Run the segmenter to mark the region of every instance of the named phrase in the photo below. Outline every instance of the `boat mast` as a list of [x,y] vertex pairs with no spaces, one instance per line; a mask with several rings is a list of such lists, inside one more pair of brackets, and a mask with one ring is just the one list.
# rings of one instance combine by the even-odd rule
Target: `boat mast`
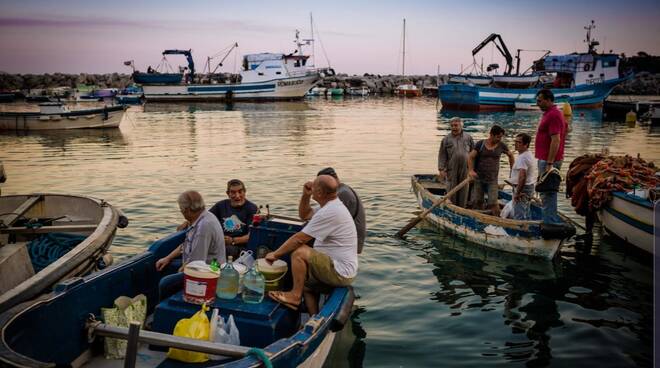
[[587,31],[585,43],[586,42],[588,46],[588,53],[595,53],[595,47],[599,45],[599,42],[595,40],[591,37],[591,33],[594,28],[595,30],[595,24],[594,20],[591,20],[591,23],[583,28]]
[[403,22],[403,50],[402,69],[402,76],[405,77],[405,52],[406,46],[405,48],[406,37],[405,33],[406,27],[406,21],[404,17]]
[[311,40],[312,50],[312,66],[315,67],[315,51],[314,36],[313,17],[311,11],[310,13],[310,23],[311,37],[310,42]]

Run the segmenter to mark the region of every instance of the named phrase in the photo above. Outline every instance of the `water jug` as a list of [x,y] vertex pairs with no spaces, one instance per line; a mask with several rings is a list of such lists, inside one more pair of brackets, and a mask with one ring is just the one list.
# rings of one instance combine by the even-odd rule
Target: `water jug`
[[245,303],[249,303],[254,304],[260,303],[264,298],[265,286],[265,280],[262,274],[253,266],[249,271],[243,278],[243,287],[242,298]]
[[222,268],[220,273],[220,277],[217,284],[216,294],[218,298],[225,299],[234,299],[238,293],[239,279],[239,275],[238,271],[234,268],[232,262],[234,258],[230,256],[226,265]]

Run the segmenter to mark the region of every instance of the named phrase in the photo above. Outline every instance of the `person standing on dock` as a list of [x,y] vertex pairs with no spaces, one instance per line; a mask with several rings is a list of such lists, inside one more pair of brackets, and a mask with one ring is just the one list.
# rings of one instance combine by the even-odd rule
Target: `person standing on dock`
[[[537,93],[536,100],[538,106],[543,111],[543,115],[538,126],[535,139],[535,156],[538,161],[538,174],[542,175],[553,167],[561,169],[564,152],[565,142],[568,126],[561,111],[554,105],[554,95],[550,89],[542,89]],[[543,218],[543,223],[560,223],[561,220],[557,212],[557,192],[552,191],[548,192],[541,192],[540,197],[542,202]]]
[[475,179],[473,197],[473,204],[474,208],[479,210],[483,209],[484,198],[487,193],[487,204],[493,216],[500,216],[500,209],[498,203],[498,191],[499,193],[498,181],[500,158],[503,153],[507,155],[509,160],[510,168],[513,168],[515,158],[512,153],[502,141],[505,131],[503,128],[497,125],[493,125],[490,130],[488,138],[477,142],[468,157],[468,170],[471,177]]
[[[450,121],[451,134],[449,134],[442,139],[438,155],[438,175],[437,180],[441,182],[446,180],[448,184],[446,190],[448,192],[468,177],[467,163],[468,156],[474,147],[474,142],[472,137],[463,130],[463,123],[461,119],[457,117],[453,117]],[[466,208],[468,202],[469,188],[463,188],[450,198],[451,202],[460,207]]]
[[[362,203],[356,192],[348,185],[340,181],[336,172],[331,166],[318,171],[317,176],[324,175],[331,175],[338,183],[337,195],[341,202],[346,206],[354,221],[356,227],[358,243],[358,254],[361,254],[366,236],[366,214]],[[303,221],[307,221],[311,219],[315,211],[310,204],[312,182],[307,182],[304,186],[299,205],[299,216]]]

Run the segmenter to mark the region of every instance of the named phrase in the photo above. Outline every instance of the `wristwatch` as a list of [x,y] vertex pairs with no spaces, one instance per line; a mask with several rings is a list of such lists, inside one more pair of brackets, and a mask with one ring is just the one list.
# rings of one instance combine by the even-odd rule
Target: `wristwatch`
[[231,245],[234,246],[235,244],[235,240],[232,236],[231,241]]

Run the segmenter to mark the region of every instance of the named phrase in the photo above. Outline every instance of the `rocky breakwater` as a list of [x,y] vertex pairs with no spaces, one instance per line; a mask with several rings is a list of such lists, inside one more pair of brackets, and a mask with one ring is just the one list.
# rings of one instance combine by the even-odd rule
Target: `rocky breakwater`
[[438,84],[438,77],[426,75],[422,76],[379,75],[367,74],[361,76],[342,74],[324,77],[319,86],[330,88],[341,88],[346,89],[350,87],[358,87],[367,86],[372,93],[388,95],[393,94],[394,90],[398,85],[406,83],[414,83],[421,91],[425,88],[436,89]]
[[642,72],[636,73],[632,79],[620,84],[613,89],[612,94],[619,95],[660,95],[660,73],[652,73],[644,71]]
[[126,74],[113,73],[111,74],[65,74],[61,73],[47,74],[10,74],[0,72],[0,90],[7,91],[19,90],[28,91],[32,89],[44,89],[60,87],[69,87],[74,88],[80,84],[95,85],[101,88],[123,88],[132,83],[131,76]]

